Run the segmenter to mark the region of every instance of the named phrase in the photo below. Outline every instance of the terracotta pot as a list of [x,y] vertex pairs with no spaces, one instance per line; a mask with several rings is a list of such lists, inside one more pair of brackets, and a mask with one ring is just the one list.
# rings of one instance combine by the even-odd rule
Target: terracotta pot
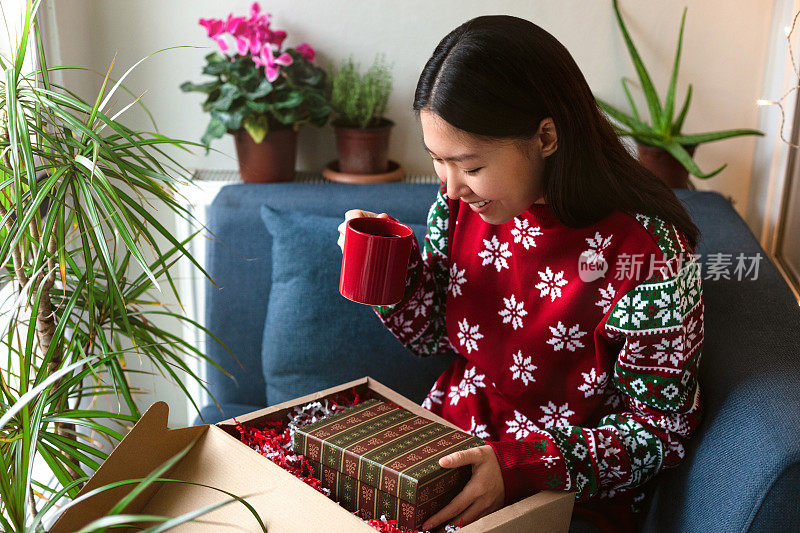
[[339,166],[339,171],[343,173],[358,174],[380,174],[388,171],[388,149],[391,130],[394,124],[391,120],[382,119],[380,125],[373,128],[363,129],[334,125],[336,137]]
[[[688,172],[679,161],[672,156],[669,152],[661,148],[642,144],[636,142],[639,162],[646,168],[655,174],[671,188],[689,188],[689,176]],[[693,156],[697,145],[687,145],[683,148],[688,152],[690,156]]]
[[241,177],[244,182],[259,183],[289,181],[294,178],[297,148],[297,132],[292,129],[270,131],[261,142],[257,144],[246,130],[241,129],[234,132],[234,136]]

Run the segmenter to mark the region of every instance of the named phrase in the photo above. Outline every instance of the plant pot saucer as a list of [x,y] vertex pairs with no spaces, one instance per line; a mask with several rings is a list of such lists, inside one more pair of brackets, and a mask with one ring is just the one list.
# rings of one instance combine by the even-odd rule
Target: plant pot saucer
[[397,181],[401,180],[405,174],[404,169],[396,161],[389,160],[387,172],[375,174],[364,174],[344,173],[339,171],[338,159],[328,163],[325,167],[322,172],[323,177],[332,181],[343,183],[377,183]]

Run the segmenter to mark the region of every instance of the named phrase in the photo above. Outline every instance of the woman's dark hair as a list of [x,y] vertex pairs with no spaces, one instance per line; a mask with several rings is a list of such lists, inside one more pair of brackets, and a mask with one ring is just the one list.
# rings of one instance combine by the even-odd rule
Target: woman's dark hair
[[461,131],[486,139],[525,139],[534,137],[543,118],[551,117],[555,124],[558,142],[556,151],[546,158],[543,182],[545,199],[561,222],[570,227],[582,227],[597,222],[615,210],[654,215],[675,226],[695,249],[700,233],[680,201],[668,186],[640,164],[624,147],[611,125],[599,109],[587,82],[568,50],[548,32],[528,20],[506,15],[488,15],[474,18],[457,27],[441,40],[423,69],[416,89],[413,109],[418,113],[425,108]]

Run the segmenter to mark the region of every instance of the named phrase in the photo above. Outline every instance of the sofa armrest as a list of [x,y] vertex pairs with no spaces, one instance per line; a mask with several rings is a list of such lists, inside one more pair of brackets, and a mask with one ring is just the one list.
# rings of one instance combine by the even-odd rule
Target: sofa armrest
[[725,199],[717,193],[684,191],[680,195],[703,233],[697,251],[705,264],[710,253],[762,255],[757,279],[704,280],[705,339],[700,367],[700,383],[705,415],[697,433],[690,442],[684,462],[676,469],[664,471],[659,477],[645,526],[645,531],[745,531],[780,524],[784,516],[759,511],[763,509],[783,509],[786,514],[797,514],[796,495],[800,489],[796,466],[800,458],[800,324],[800,310],[792,292],[744,222]]

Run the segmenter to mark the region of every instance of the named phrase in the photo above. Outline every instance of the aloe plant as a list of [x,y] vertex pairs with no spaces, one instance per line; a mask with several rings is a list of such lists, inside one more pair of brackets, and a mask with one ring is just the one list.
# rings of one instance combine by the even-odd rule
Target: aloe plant
[[[187,377],[206,387],[185,361],[192,356],[216,365],[202,351],[159,325],[164,317],[202,327],[168,305],[164,297],[171,293],[181,303],[170,269],[182,257],[188,258],[206,276],[204,269],[185,249],[188,239],[180,241],[152,215],[157,206],[167,214],[188,218],[190,214],[176,198],[177,185],[191,176],[165,149],[189,150],[203,145],[129,128],[117,119],[135,104],[143,105],[137,98],[111,116],[108,104],[115,93],[126,89],[122,82],[143,59],[114,81],[109,68],[96,99],[91,103],[50,79],[51,72],[80,67],[47,65],[36,16],[41,0],[27,0],[23,27],[10,58],[0,57],[0,238],[1,283],[12,293],[0,308],[0,531],[41,530],[42,513],[63,499],[75,498],[87,477],[107,456],[88,433],[115,443],[140,416],[125,361],[127,356],[143,359],[182,388],[191,400],[185,384]],[[53,475],[53,481],[33,479],[34,462],[44,462]],[[32,44],[37,65],[31,73],[23,72],[23,57]],[[99,408],[99,401],[106,397],[111,405],[125,405],[125,412]],[[100,528],[136,520],[131,517],[104,521]]]
[[620,136],[630,136],[639,143],[664,149],[683,165],[692,175],[704,179],[712,177],[722,171],[727,164],[707,174],[702,172],[684,147],[745,135],[764,135],[761,131],[750,129],[734,129],[695,134],[683,134],[682,129],[692,97],[692,85],[689,84],[684,102],[676,117],[675,112],[676,88],[687,8],[683,12],[675,57],[666,99],[663,105],[655,89],[649,74],[633,42],[620,13],[617,0],[613,0],[613,6],[619,26],[645,96],[649,113],[649,122],[642,118],[635,104],[628,84],[630,80],[622,77],[622,86],[631,109],[629,114],[595,96],[598,106],[616,122],[615,129]]

